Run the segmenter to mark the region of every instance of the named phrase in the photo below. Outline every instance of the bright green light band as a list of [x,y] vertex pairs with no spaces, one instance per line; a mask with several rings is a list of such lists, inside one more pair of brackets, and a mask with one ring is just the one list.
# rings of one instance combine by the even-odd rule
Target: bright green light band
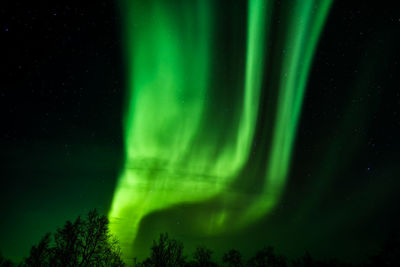
[[[181,203],[200,203],[217,197],[227,206],[206,215],[198,227],[209,234],[245,226],[267,214],[278,202],[285,185],[308,73],[318,38],[329,8],[331,1],[304,0],[291,2],[291,12],[285,19],[286,27],[282,33],[284,40],[282,49],[286,52],[280,58],[281,62],[280,77],[273,78],[277,88],[269,88],[264,73],[275,66],[265,66],[267,56],[265,47],[269,41],[273,1],[261,0],[249,0],[248,4],[246,52],[242,103],[234,120],[237,124],[233,133],[226,133],[228,142],[219,142],[217,131],[210,130],[206,138],[200,134],[214,119],[206,115],[209,90],[218,90],[211,81],[216,35],[214,29],[217,15],[214,0],[173,1],[151,0],[145,1],[125,0],[123,5],[125,50],[127,56],[128,98],[124,123],[125,151],[125,165],[118,182],[110,212],[111,230],[120,240],[126,254],[137,234],[139,224],[143,217],[155,211],[165,209]],[[233,192],[227,188],[238,179],[247,179],[239,175],[248,162],[259,115],[261,90],[276,90],[278,94],[276,115],[272,132],[272,138],[264,175],[258,178],[263,181],[262,192],[245,207],[240,210],[241,219],[233,222],[228,219],[232,214],[231,208],[246,195],[241,192]],[[225,125],[219,125],[224,130]]]

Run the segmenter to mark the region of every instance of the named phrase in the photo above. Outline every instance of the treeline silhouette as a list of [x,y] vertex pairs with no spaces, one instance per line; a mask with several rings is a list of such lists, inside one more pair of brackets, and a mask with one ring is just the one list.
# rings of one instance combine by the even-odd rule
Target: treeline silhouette
[[95,210],[88,212],[86,218],[78,217],[74,222],[68,221],[52,235],[48,233],[41,239],[39,243],[31,248],[29,256],[22,262],[15,266],[12,262],[1,257],[0,262],[0,267],[11,266],[31,267],[63,266],[67,267],[94,266],[125,266],[121,258],[120,248],[118,242],[109,232],[109,222],[106,216],[100,214]]
[[95,210],[89,212],[85,218],[79,216],[74,222],[68,221],[52,235],[48,233],[41,239],[39,243],[31,248],[29,256],[20,263],[16,264],[5,258],[0,253],[0,267],[20,266],[25,267],[62,267],[105,266],[116,267],[123,266],[146,267],[215,267],[219,266],[236,267],[290,267],[331,267],[335,266],[346,267],[371,267],[400,266],[400,243],[398,238],[394,237],[383,245],[379,253],[368,258],[365,262],[357,264],[347,263],[337,259],[325,260],[314,259],[308,252],[299,258],[290,260],[286,257],[275,252],[273,247],[267,246],[258,251],[246,261],[238,250],[232,249],[226,252],[219,261],[215,260],[212,250],[204,246],[197,247],[190,258],[184,252],[184,246],[182,242],[172,238],[166,233],[162,233],[157,240],[154,240],[150,252],[150,256],[141,262],[135,258],[131,264],[127,264],[122,260],[119,243],[110,233],[108,228],[109,222],[106,216],[100,214]]

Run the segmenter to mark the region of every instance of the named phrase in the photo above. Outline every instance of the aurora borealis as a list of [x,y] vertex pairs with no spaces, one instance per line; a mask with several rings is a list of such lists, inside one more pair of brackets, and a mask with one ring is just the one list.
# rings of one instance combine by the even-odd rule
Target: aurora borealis
[[[128,99],[124,123],[126,161],[117,186],[110,213],[111,229],[122,242],[124,252],[131,248],[141,221],[147,214],[182,203],[205,202],[217,197],[220,207],[202,216],[197,229],[205,234],[214,234],[247,225],[264,216],[278,203],[285,186],[308,74],[316,44],[330,6],[330,0],[319,3],[315,1],[287,2],[291,12],[280,14],[284,26],[278,27],[279,33],[272,38],[269,33],[274,26],[271,20],[274,10],[274,1],[258,0],[249,0],[248,7],[244,63],[241,70],[243,79],[233,77],[230,84],[214,85],[210,77],[218,69],[212,67],[217,37],[213,28],[222,27],[215,22],[218,15],[212,1],[146,1],[126,1],[123,6],[126,39]],[[231,98],[233,111],[223,116],[232,116],[231,123],[221,122],[217,124],[212,116],[207,116],[208,101],[219,101],[219,99],[206,99],[215,90],[219,90],[219,86],[231,87],[238,92],[238,100]],[[253,147],[256,124],[264,124],[258,113],[273,112],[276,116],[267,116],[271,141],[264,137],[263,146]],[[250,153],[261,154],[259,150],[268,152],[261,159],[259,168],[264,171],[251,174],[241,173],[248,163]],[[232,190],[232,183],[244,183],[251,179],[257,180],[262,186],[260,191],[249,198],[246,190]],[[273,91],[276,96],[276,110],[259,109],[262,90]],[[283,55],[275,56],[269,51],[268,42],[275,42],[274,38],[279,39]],[[272,56],[279,66],[263,62]],[[264,73],[274,68],[274,76],[265,77]],[[236,202],[247,202],[243,208],[238,208]],[[225,110],[222,104],[218,110]],[[214,130],[210,125],[218,125]],[[203,130],[207,129],[206,137]]]
[[112,230],[121,241],[125,258],[146,257],[153,240],[163,231],[184,242],[186,254],[190,255],[197,245],[204,245],[215,251],[215,259],[231,248],[241,250],[245,259],[257,249],[269,244],[291,259],[308,252],[317,258],[335,257],[354,262],[360,261],[377,251],[385,240],[397,233],[400,222],[399,201],[400,101],[400,42],[399,11],[395,5],[362,1],[182,0],[104,0],[93,3],[75,0],[28,2],[8,1],[1,8],[0,36],[3,43],[0,86],[0,212],[0,254],[17,261],[27,256],[30,248],[47,232],[53,232],[64,223],[94,208],[110,217]]

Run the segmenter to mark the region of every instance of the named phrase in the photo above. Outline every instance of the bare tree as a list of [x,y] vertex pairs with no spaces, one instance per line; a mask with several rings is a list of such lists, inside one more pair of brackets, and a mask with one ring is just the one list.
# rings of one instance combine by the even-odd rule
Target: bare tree
[[11,267],[15,265],[8,259],[4,258],[2,254],[0,252],[0,267]]
[[265,247],[256,253],[256,255],[249,260],[248,265],[248,266],[257,267],[286,267],[287,265],[285,257],[278,255],[275,254],[273,247]]
[[160,235],[158,242],[153,240],[153,245],[151,249],[151,254],[150,258],[143,262],[144,266],[154,266],[158,267],[163,266],[167,267],[178,266],[185,266],[185,258],[183,255],[183,244],[175,239],[170,239],[167,233]]
[[107,217],[99,215],[94,209],[88,213],[86,220],[79,217],[73,222],[67,221],[63,228],[57,230],[54,236],[54,246],[50,248],[51,239],[49,233],[44,237],[37,246],[32,247],[30,255],[25,261],[25,266],[63,266],[67,267],[72,266],[76,267],[93,266],[123,266],[124,264],[120,256],[120,249],[117,240],[109,233]]
[[233,249],[230,250],[224,254],[222,259],[226,266],[233,267],[239,267],[243,266],[241,253],[237,250]]
[[47,233],[40,241],[38,245],[31,248],[29,257],[25,259],[25,265],[34,267],[38,267],[43,266],[43,267],[51,265],[50,264],[50,259],[52,250],[49,246],[51,241],[51,234]]
[[212,258],[213,251],[209,249],[204,246],[198,246],[193,254],[194,262],[194,266],[209,267],[214,267],[218,265],[216,263],[212,261],[211,256]]

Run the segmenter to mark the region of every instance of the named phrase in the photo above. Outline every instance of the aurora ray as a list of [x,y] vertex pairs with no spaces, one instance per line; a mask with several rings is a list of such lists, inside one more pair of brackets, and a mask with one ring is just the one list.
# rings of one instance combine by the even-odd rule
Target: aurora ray
[[[233,123],[224,122],[218,127],[210,127],[222,122],[206,114],[210,113],[209,96],[214,90],[221,90],[212,80],[217,49],[217,41],[218,14],[216,5],[212,0],[180,1],[157,0],[147,1],[125,0],[122,5],[127,73],[127,99],[124,123],[125,151],[125,163],[119,179],[109,215],[112,231],[120,240],[126,255],[137,234],[140,222],[145,216],[155,211],[169,208],[180,203],[203,203],[215,198],[222,203],[217,210],[206,214],[198,227],[207,235],[243,227],[266,215],[277,203],[285,185],[290,165],[290,160],[308,74],[314,50],[331,2],[311,0],[291,2],[291,11],[280,19],[285,21],[279,32],[282,43],[283,54],[275,55],[267,51],[268,43],[272,42],[270,31],[273,25],[274,2],[265,0],[249,0],[247,11],[247,29],[244,56],[243,79],[237,78],[234,83],[225,85],[242,92],[243,98],[230,116]],[[265,171],[265,176],[254,178],[263,184],[261,191],[254,197],[248,199],[248,205],[234,211],[230,208],[247,197],[248,191],[231,191],[231,185],[238,181],[246,182],[247,177],[242,173],[249,162],[250,154],[256,150],[253,146],[256,130],[263,122],[259,120],[261,113],[266,111],[259,106],[264,101],[261,91],[274,91],[277,96],[273,120],[269,121],[272,140],[265,141],[266,147],[257,147],[257,150],[269,150],[262,165]],[[276,70],[274,65],[266,63],[269,56],[280,63],[280,69]],[[265,73],[272,69],[280,75],[267,77]],[[228,220],[239,212],[241,219],[236,221]]]

